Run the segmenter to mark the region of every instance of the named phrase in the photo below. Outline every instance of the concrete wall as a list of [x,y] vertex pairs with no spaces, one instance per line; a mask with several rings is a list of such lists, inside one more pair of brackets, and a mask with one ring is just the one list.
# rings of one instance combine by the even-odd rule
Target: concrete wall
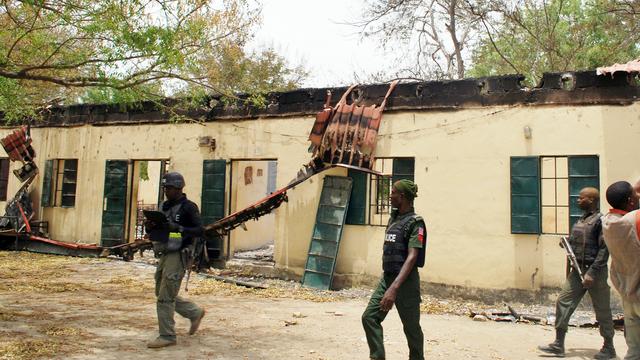
[[[507,288],[531,289],[560,285],[564,278],[565,260],[556,235],[515,235],[510,233],[510,182],[509,157],[526,155],[599,155],[601,191],[614,180],[635,180],[640,174],[634,154],[640,152],[640,103],[625,106],[531,106],[466,108],[456,111],[426,111],[386,112],[381,126],[376,154],[381,157],[415,156],[415,179],[420,188],[415,210],[426,218],[429,234],[426,266],[421,271],[422,279],[430,282],[498,289]],[[79,158],[77,199],[75,209],[47,208],[42,212],[44,219],[49,221],[52,237],[60,240],[99,243],[100,235],[105,159],[170,159],[170,169],[182,172],[188,181],[185,191],[191,199],[200,204],[202,161],[206,159],[278,159],[278,188],[285,185],[309,159],[307,138],[313,117],[282,117],[240,121],[232,120],[208,122],[204,124],[174,124],[107,126],[82,126],[67,128],[34,128],[32,132],[40,168],[48,158]],[[301,274],[304,266],[324,175],[346,175],[346,170],[336,169],[311,179],[288,192],[289,200],[275,212],[275,259],[277,266]],[[349,225],[345,227],[336,269],[339,274],[376,277],[381,271],[382,227]],[[206,135],[216,139],[217,147],[214,152],[198,146],[198,137]],[[34,196],[39,199],[43,178],[39,176]],[[532,138],[526,139],[522,129],[527,125],[532,129]],[[18,187],[17,181],[11,177],[9,195]],[[232,238],[243,229],[235,229]]]
[[158,200],[160,179],[161,161],[148,161],[148,174],[149,180],[144,180],[140,179],[139,183],[138,194],[138,201],[146,205],[157,204]]
[[[563,250],[558,246],[558,235],[519,235],[510,233],[510,177],[509,158],[513,156],[536,155],[600,155],[600,181],[603,191],[610,182],[622,179],[633,180],[640,176],[640,169],[631,155],[638,152],[640,104],[623,107],[597,106],[571,107],[512,107],[469,109],[453,112],[387,113],[382,123],[376,152],[379,157],[394,156],[416,156],[415,178],[420,188],[415,210],[426,218],[429,234],[426,266],[421,271],[422,278],[430,282],[498,289],[505,288],[535,289],[540,287],[560,286],[564,279],[565,261]],[[276,248],[276,263],[302,273],[309,239],[303,235],[311,232],[321,184],[320,178],[311,183],[305,183],[290,193],[290,201],[281,209]],[[378,275],[381,271],[381,250],[384,228],[368,226],[346,226],[337,263],[337,273]],[[532,137],[526,140],[523,129],[526,125],[532,129]],[[284,222],[291,218],[296,218],[294,225]]]

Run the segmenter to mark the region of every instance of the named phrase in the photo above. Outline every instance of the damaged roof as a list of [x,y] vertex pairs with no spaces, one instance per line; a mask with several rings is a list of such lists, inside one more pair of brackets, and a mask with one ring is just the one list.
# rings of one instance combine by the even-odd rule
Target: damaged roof
[[615,64],[611,66],[603,67],[598,67],[596,71],[598,75],[602,75],[613,74],[617,72],[636,73],[640,72],[640,58],[635,60],[630,61],[624,64]]
[[[608,76],[600,76],[594,71],[545,73],[538,87],[530,89],[523,86],[524,75],[513,75],[445,81],[412,82],[399,84],[389,98],[386,107],[387,111],[405,111],[454,110],[471,107],[529,105],[628,105],[640,99],[640,88],[637,74],[632,76],[626,73],[618,72]],[[335,99],[339,99],[348,87],[300,89],[291,91],[267,94],[267,107],[260,108],[238,104],[226,105],[220,98],[212,97],[207,105],[195,110],[186,110],[179,113],[185,116],[202,121],[219,121],[231,119],[243,119],[313,115],[322,110],[328,89],[332,92]],[[169,115],[152,102],[145,102],[125,110],[121,104],[84,104],[52,108],[44,120],[33,125],[40,127],[95,125],[115,125],[165,123],[171,121]],[[359,85],[349,96],[349,102],[356,102],[365,106],[382,102],[389,84]],[[176,100],[167,99],[169,105]]]

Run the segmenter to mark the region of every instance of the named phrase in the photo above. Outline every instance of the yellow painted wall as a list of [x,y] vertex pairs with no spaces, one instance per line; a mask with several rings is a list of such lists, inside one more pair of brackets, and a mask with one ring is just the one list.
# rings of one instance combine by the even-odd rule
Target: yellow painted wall
[[[510,157],[530,155],[600,155],[600,180],[602,192],[611,182],[623,179],[634,180],[640,176],[640,168],[631,154],[638,153],[640,146],[637,140],[640,136],[640,104],[624,107],[596,106],[575,107],[528,106],[470,109],[453,112],[387,113],[382,124],[376,152],[379,157],[415,156],[416,160],[415,178],[420,188],[415,210],[426,218],[429,236],[427,263],[421,271],[423,280],[438,283],[489,288],[511,288],[534,289],[543,286],[560,286],[564,280],[565,260],[556,235],[518,235],[510,233]],[[312,184],[304,184],[290,194],[290,200],[278,214],[284,219],[296,218],[294,224],[279,224],[276,248],[276,262],[301,274],[309,240],[303,235],[311,233],[321,182],[319,178]],[[337,264],[337,273],[378,275],[381,271],[381,251],[384,229],[380,227],[350,225],[345,227]],[[532,130],[532,139],[525,139],[523,128],[528,125]]]
[[[233,163],[232,196],[232,212],[238,211],[255,203],[267,195],[268,169],[268,161],[238,161]],[[250,220],[245,223],[246,230],[239,228],[231,233],[231,251],[251,250],[260,248],[266,245],[274,243],[275,227],[275,214],[271,213],[256,220]],[[245,172],[250,167],[251,177],[251,183],[245,184]]]
[[140,180],[139,184],[138,193],[137,197],[139,201],[146,205],[157,204],[158,200],[160,179],[161,161],[148,161],[148,180]]
[[[421,271],[422,279],[431,282],[491,288],[519,288],[526,289],[560,285],[564,277],[564,255],[556,236],[514,235],[510,233],[510,177],[509,160],[510,156],[595,154],[600,156],[601,190],[616,179],[635,180],[640,174],[634,154],[640,153],[640,103],[629,106],[584,106],[580,107],[540,106],[488,107],[455,111],[387,112],[382,123],[376,152],[379,157],[411,156],[416,158],[415,178],[420,188],[415,209],[426,218],[429,236],[427,263]],[[32,130],[39,167],[48,158],[79,158],[76,208],[46,208],[43,219],[49,220],[52,237],[62,240],[99,243],[105,159],[170,159],[170,170],[182,171],[187,181],[185,191],[191,199],[200,204],[202,161],[206,159],[257,159],[272,158],[278,160],[278,187],[284,186],[309,159],[307,137],[313,121],[312,117],[209,122],[205,124],[170,124],[60,128],[37,128]],[[305,262],[322,182],[322,174],[289,191],[289,201],[275,212],[275,259],[277,266],[301,274]],[[336,271],[342,274],[379,276],[381,268],[382,227],[349,225],[344,230]],[[198,147],[198,136],[214,137],[218,143],[215,151]],[[527,124],[533,130],[531,139],[525,139],[523,129]],[[325,174],[346,175],[346,170],[336,169]],[[9,193],[18,186],[12,178]],[[39,188],[43,180],[40,175],[36,182]]]

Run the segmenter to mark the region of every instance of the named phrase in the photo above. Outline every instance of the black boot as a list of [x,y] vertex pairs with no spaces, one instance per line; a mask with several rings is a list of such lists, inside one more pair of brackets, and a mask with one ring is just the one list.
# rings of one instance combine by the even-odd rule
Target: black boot
[[596,355],[595,353],[594,359],[602,360],[607,359],[612,359],[616,358],[616,352],[613,343],[613,339],[611,338],[605,338],[603,346],[600,351]]
[[553,354],[559,357],[564,357],[565,353],[564,344],[566,332],[562,330],[556,329],[556,338],[554,342],[549,344],[546,346],[539,346],[538,349],[546,353]]

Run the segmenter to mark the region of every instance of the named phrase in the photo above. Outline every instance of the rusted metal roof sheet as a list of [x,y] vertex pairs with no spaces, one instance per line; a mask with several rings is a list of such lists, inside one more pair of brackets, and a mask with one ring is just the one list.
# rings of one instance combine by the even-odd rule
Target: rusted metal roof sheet
[[634,72],[640,72],[640,58],[635,60],[630,61],[624,64],[615,64],[611,66],[604,67],[600,67],[596,70],[598,75],[603,75],[612,74],[616,72],[625,72],[629,73]]

